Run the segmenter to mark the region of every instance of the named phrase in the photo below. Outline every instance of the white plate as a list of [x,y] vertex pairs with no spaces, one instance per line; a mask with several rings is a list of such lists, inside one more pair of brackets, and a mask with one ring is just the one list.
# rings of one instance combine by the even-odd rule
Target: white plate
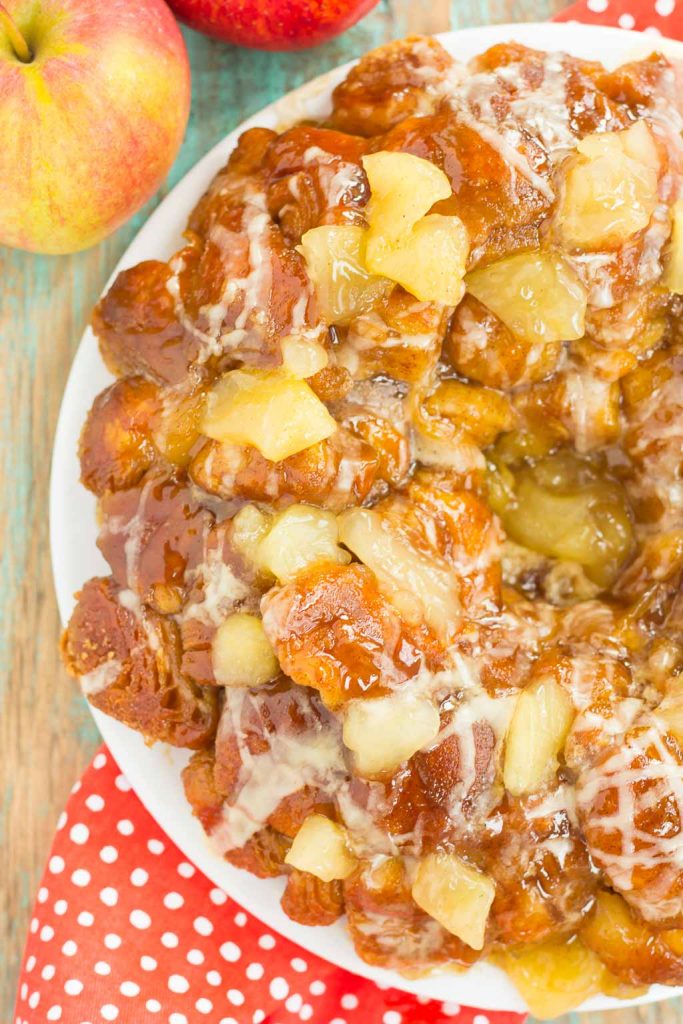
[[[212,880],[268,926],[308,950],[348,970],[387,985],[421,995],[487,1009],[524,1010],[524,1003],[502,971],[484,963],[461,975],[444,973],[409,981],[397,973],[367,965],[355,953],[342,921],[326,928],[309,928],[292,922],[280,908],[279,899],[284,884],[281,879],[260,880],[229,865],[212,851],[184,796],[179,774],[189,755],[161,744],[149,749],[139,734],[91,708],[101,734],[145,806],[184,854]],[[112,381],[102,362],[91,329],[84,334],[67,383],[57,427],[53,457],[50,503],[51,548],[57,598],[62,621],[66,623],[74,604],[73,594],[89,577],[109,571],[96,546],[95,499],[80,485],[76,441],[95,395]],[[344,76],[349,64],[323,75],[256,114],[214,147],[167,196],[137,235],[113,273],[147,259],[168,259],[181,244],[181,234],[194,204],[222,166],[241,132],[255,125],[273,127],[328,113],[330,91]],[[568,23],[493,26],[446,33],[438,38],[459,60],[467,60],[495,43],[512,40],[542,49],[561,49],[584,58],[600,59],[609,66],[645,56],[663,43],[645,35]],[[656,986],[633,1003],[661,1000],[682,991]],[[626,1005],[612,998],[596,997],[583,1008],[600,1009]],[[683,45],[666,41],[666,50],[682,58]]]

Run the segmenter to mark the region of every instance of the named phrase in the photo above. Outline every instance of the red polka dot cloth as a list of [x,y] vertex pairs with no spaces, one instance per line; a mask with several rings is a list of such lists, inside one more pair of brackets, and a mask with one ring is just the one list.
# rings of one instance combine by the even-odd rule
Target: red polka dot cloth
[[577,21],[589,24],[602,25],[646,32],[653,35],[661,35],[676,39],[683,39],[683,0],[579,0],[554,17],[554,21]]
[[104,746],[75,787],[57,826],[57,832],[38,894],[24,957],[15,1012],[15,1024],[100,1024],[117,1021],[121,1024],[353,1024],[522,1024],[521,1014],[488,1012],[419,998],[372,982],[335,967],[269,930],[190,865],[142,805]]

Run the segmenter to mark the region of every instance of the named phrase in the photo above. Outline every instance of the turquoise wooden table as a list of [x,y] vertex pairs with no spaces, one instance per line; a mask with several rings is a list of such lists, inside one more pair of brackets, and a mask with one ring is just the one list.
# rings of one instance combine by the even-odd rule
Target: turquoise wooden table
[[[384,0],[366,19],[339,39],[303,54],[274,54],[234,49],[187,31],[193,79],[192,111],[186,139],[166,186],[135,219],[95,249],[70,257],[35,257],[0,248],[0,356],[2,360],[0,426],[0,664],[0,1021],[10,1022],[17,973],[34,893],[58,815],[70,788],[98,745],[98,735],[83,699],[62,669],[57,652],[59,625],[50,569],[47,521],[50,451],[61,395],[75,349],[92,307],[111,271],[136,231],[165,193],[212,145],[249,115],[292,88],[386,40],[412,32],[432,32],[478,24],[546,19],[563,6],[563,0]],[[681,1006],[675,1001],[637,1010],[619,1010],[610,1019],[626,1024],[683,1022]],[[586,1019],[595,1024],[607,1015],[592,1014]]]

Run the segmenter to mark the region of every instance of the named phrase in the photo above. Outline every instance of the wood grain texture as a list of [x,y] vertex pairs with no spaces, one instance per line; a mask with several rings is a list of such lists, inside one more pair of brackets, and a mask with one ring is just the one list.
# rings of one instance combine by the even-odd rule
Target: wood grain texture
[[[361,24],[328,45],[300,54],[269,54],[236,49],[187,32],[193,77],[193,104],[187,136],[168,183],[133,221],[92,251],[68,257],[36,257],[0,248],[0,358],[2,362],[0,414],[0,701],[0,1020],[9,1022],[22,949],[35,889],[44,864],[55,824],[70,787],[86,765],[98,743],[98,735],[82,697],[62,669],[57,652],[59,624],[51,577],[47,522],[50,451],[61,396],[73,355],[91,308],[117,260],[149,213],[171,187],[210,147],[245,118],[290,89],[388,39],[416,31],[433,32],[478,24],[547,19],[564,5],[562,0],[384,0]],[[639,1009],[585,1015],[588,1024],[683,1024],[683,1014],[679,1000]]]

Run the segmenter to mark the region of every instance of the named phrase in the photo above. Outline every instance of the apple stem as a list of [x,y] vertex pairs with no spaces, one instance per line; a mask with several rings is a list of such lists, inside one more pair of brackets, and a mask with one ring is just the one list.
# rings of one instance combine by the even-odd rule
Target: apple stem
[[18,28],[15,22],[4,4],[0,1],[0,25],[4,26],[8,36],[11,45],[18,59],[25,63],[31,62],[33,58],[31,51],[23,35]]

